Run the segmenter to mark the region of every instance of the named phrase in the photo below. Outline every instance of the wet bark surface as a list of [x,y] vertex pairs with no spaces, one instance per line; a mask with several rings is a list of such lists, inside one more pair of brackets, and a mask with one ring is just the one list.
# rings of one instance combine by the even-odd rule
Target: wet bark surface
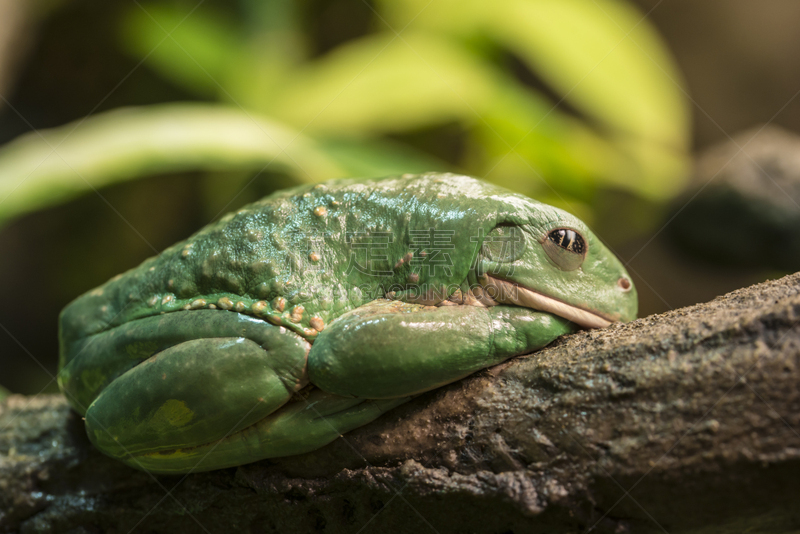
[[155,476],[129,468],[94,451],[85,436],[82,422],[60,396],[10,397],[0,406],[0,532],[313,532],[581,532],[788,532],[800,529],[800,327],[800,273],[731,293],[712,301],[596,331],[582,332],[561,338],[551,346],[424,395],[311,454],[184,476]]

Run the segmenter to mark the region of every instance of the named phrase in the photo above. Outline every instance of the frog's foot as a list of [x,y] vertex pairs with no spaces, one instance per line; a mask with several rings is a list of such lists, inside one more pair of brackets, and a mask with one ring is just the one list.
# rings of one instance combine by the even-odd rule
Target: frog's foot
[[[166,394],[178,387],[188,388],[187,395],[214,397],[215,392],[203,373],[219,375],[231,351],[224,350],[217,354],[213,349],[220,339],[238,340],[249,348],[232,349],[242,358],[244,353],[250,354],[251,365],[262,364],[272,369],[292,391],[297,391],[307,383],[306,364],[311,345],[298,335],[281,327],[276,327],[263,320],[224,310],[192,310],[142,318],[75,341],[61,349],[74,355],[59,373],[59,384],[73,408],[83,415],[98,396],[115,382],[149,360],[159,361],[163,372],[152,375],[159,379],[164,372],[169,379]],[[225,367],[232,384],[246,385],[250,379],[246,371]],[[146,385],[136,372],[125,380],[139,390]],[[108,393],[104,402],[109,402],[109,398],[124,394],[123,388],[116,386],[115,394]],[[262,397],[263,389],[252,398]],[[229,346],[227,341],[222,343],[223,350]],[[189,371],[179,369],[189,367]]]
[[315,389],[305,398],[295,400],[278,411],[239,431],[212,442],[196,445],[120,458],[133,467],[156,473],[186,473],[217,469],[245,464],[262,459],[307,453],[322,447],[348,432],[372,421],[387,411],[408,401],[411,397],[381,400],[347,398],[331,394]]
[[[201,310],[133,321],[117,329],[100,334],[86,352],[87,358],[78,359],[64,373],[70,385],[76,383],[91,391],[86,377],[100,376],[99,384],[109,383],[87,403],[76,396],[72,400],[84,408],[87,432],[93,443],[106,454],[124,460],[147,454],[200,445],[224,438],[256,423],[278,409],[307,383],[306,360],[310,345],[296,334],[261,321],[225,311]],[[89,374],[85,366],[91,364],[94,356],[117,362],[117,367],[132,366],[123,372],[90,368],[94,375]],[[150,353],[139,363],[140,355]]]

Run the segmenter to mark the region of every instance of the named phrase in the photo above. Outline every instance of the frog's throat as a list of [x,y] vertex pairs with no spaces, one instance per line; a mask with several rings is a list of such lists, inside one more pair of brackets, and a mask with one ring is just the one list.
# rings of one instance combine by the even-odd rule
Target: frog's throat
[[602,328],[610,325],[612,321],[596,313],[577,307],[527,288],[515,283],[484,275],[480,281],[487,292],[498,302],[530,308],[554,314],[575,323],[583,328]]

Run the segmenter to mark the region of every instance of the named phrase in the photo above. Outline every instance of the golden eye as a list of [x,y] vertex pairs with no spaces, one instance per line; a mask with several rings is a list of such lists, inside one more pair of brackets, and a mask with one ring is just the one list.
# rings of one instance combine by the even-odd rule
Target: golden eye
[[562,270],[569,271],[577,269],[583,263],[587,250],[587,245],[583,237],[577,232],[571,229],[565,228],[552,230],[542,244],[543,247],[550,258]]
[[558,229],[553,231],[548,235],[548,239],[559,246],[567,250],[578,254],[582,254],[585,252],[586,248],[585,242],[582,237],[573,230],[569,229]]

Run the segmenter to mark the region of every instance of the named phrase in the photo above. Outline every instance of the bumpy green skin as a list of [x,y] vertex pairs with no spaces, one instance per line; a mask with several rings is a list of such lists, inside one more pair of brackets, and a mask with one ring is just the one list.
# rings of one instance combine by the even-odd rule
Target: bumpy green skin
[[[483,305],[467,295],[480,295],[489,274],[611,320],[630,320],[636,316],[636,292],[630,286],[621,291],[619,280],[629,280],[621,264],[580,221],[565,212],[469,177],[432,174],[365,180],[342,180],[281,191],[232,214],[72,302],[61,314],[59,385],[76,411],[85,415],[89,437],[102,451],[137,468],[160,472],[184,472],[213,469],[313,450],[419,394],[516,355],[534,351],[578,326],[555,315],[513,305]],[[585,238],[588,250],[580,269],[564,271],[546,254],[542,245],[551,230],[571,227]],[[498,225],[519,227],[525,246],[512,258],[497,258],[483,241]]]

